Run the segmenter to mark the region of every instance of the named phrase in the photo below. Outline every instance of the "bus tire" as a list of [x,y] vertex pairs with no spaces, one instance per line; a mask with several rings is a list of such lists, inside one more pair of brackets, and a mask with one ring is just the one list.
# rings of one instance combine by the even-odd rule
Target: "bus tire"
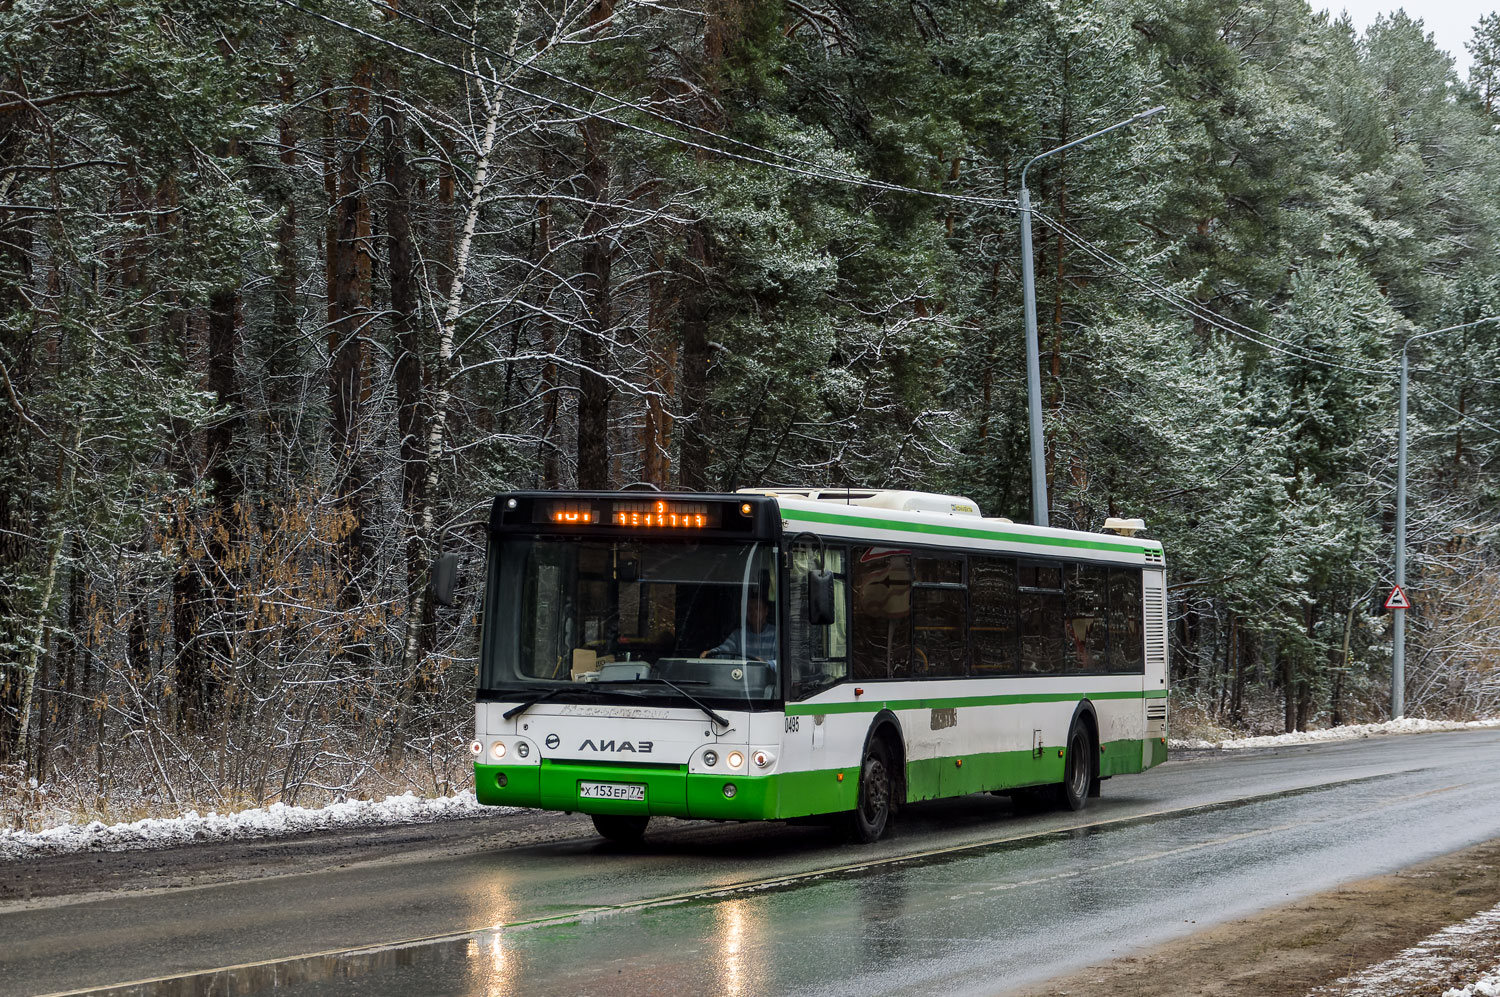
[[1072,812],[1082,810],[1087,804],[1096,781],[1095,770],[1096,751],[1089,726],[1079,718],[1075,718],[1067,740],[1064,781],[1054,788],[1057,805]]
[[650,816],[593,814],[592,819],[597,832],[607,840],[625,843],[633,843],[641,840],[650,820]]
[[846,832],[852,840],[867,844],[876,842],[883,836],[888,826],[893,810],[893,782],[889,750],[883,737],[875,736],[870,739],[862,762],[856,808],[846,816]]

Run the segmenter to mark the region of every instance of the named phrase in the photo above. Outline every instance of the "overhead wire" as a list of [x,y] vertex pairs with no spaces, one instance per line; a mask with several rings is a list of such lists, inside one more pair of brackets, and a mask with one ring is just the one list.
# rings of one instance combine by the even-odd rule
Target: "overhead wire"
[[1490,425],[1458,409],[1439,398],[1429,390],[1418,385],[1416,389],[1419,394],[1443,408],[1458,416],[1461,421],[1466,421],[1496,434],[1500,434],[1500,429]]
[[[846,171],[832,170],[824,164],[782,151],[771,149],[738,139],[666,113],[648,104],[627,100],[550,70],[531,60],[523,59],[458,33],[408,11],[391,6],[381,0],[375,0],[374,5],[402,19],[419,25],[430,31],[507,62],[515,66],[610,102],[615,105],[607,110],[629,109],[651,117],[659,121],[753,153],[782,160],[818,171],[841,173]],[[472,31],[473,25],[462,25]]]
[[[1033,210],[1033,215],[1076,246],[1121,274],[1148,288],[1150,293],[1223,331],[1269,349],[1319,364],[1362,372],[1388,374],[1397,369],[1344,363],[1329,357],[1326,353],[1261,331],[1214,312],[1133,269],[1100,247],[1056,220]],[[1411,374],[1439,375],[1476,384],[1500,385],[1500,379],[1496,379],[1412,366]],[[1500,321],[1500,316],[1469,324]],[[1274,343],[1290,348],[1292,352],[1277,347]]]
[[[978,204],[1013,211],[1017,209],[1017,201],[921,189],[869,178],[845,171],[819,166],[807,169],[698,142],[614,117],[607,113],[585,108],[560,99],[537,93],[510,81],[456,64],[288,0],[276,0],[282,5],[395,50],[484,83],[502,88],[553,107],[688,148],[731,159],[814,179],[846,184],[884,192],[907,194],[960,203]],[[608,97],[619,105],[641,110],[638,105]],[[673,124],[683,124],[670,118]],[[720,139],[726,138],[710,132]]]
[[1261,331],[1220,315],[1174,291],[1157,281],[1138,272],[1097,245],[1051,217],[1033,210],[1033,216],[1090,256],[1141,286],[1147,293],[1191,316],[1230,335],[1274,352],[1309,363],[1363,373],[1389,375],[1395,372],[1395,366],[1389,368],[1347,363],[1300,344]]
[[[1017,200],[921,189],[866,177],[727,136],[652,108],[610,94],[456,33],[423,18],[376,0],[375,6],[433,32],[587,94],[611,102],[610,111],[629,109],[660,122],[757,155],[699,142],[623,120],[606,113],[531,91],[513,82],[458,65],[289,0],[278,0],[282,5],[405,54],[551,106],[697,151],[810,178],[876,190],[1017,211]],[[1056,219],[1033,209],[1032,215],[1092,258],[1139,285],[1145,292],[1184,313],[1235,338],[1303,362],[1367,374],[1389,375],[1394,368],[1345,363],[1313,348],[1256,329],[1215,312],[1134,269]],[[1469,379],[1486,385],[1500,382],[1478,377]]]

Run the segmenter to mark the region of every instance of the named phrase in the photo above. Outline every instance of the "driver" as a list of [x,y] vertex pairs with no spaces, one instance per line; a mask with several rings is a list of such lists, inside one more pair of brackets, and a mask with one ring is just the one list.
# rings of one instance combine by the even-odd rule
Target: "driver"
[[719,645],[701,652],[700,658],[726,657],[758,659],[770,663],[775,663],[777,649],[776,630],[772,618],[772,609],[762,588],[752,587],[748,594],[744,626],[734,628]]

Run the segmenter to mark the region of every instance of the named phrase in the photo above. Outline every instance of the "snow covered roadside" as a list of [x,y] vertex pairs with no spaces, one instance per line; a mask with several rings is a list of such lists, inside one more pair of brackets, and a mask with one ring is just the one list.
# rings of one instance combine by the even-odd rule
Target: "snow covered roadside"
[[1488,728],[1500,728],[1500,718],[1463,722],[1403,718],[1381,723],[1343,726],[1333,728],[1275,735],[1209,741],[1195,738],[1169,740],[1169,748],[1182,749],[1235,749],[1265,747],[1365,738],[1384,735],[1421,733]]
[[1500,967],[1496,967],[1494,974],[1489,975],[1473,984],[1469,984],[1461,989],[1451,988],[1444,992],[1443,997],[1500,997]]
[[[470,791],[446,797],[426,798],[410,793],[377,801],[349,801],[315,809],[277,804],[230,814],[188,812],[177,818],[152,818],[110,825],[99,822],[61,825],[33,833],[0,828],[0,862],[87,851],[131,851],[164,848],[193,843],[238,841],[287,836],[312,831],[427,823],[466,817],[520,812],[517,808],[482,807]],[[1468,722],[1435,721],[1405,718],[1395,721],[1269,736],[1209,741],[1198,739],[1171,739],[1169,746],[1175,749],[1241,749],[1371,737],[1385,735],[1500,727],[1500,718]],[[1471,994],[1500,997],[1500,983],[1492,994],[1480,988]],[[1483,980],[1473,986],[1491,985]]]
[[[1419,993],[1456,997],[1500,997],[1500,905],[1460,923],[1441,930],[1390,959],[1313,991],[1309,996],[1338,994],[1347,997],[1399,997]],[[1441,989],[1456,978],[1477,980],[1464,986]]]
[[426,798],[409,793],[376,801],[349,801],[320,808],[303,808],[280,803],[230,814],[189,812],[177,818],[151,818],[108,826],[100,822],[62,825],[35,832],[0,830],[0,862],[82,851],[124,851],[154,849],[193,843],[220,842],[276,837],[312,831],[423,823],[467,817],[520,812],[516,809],[479,806],[472,790],[446,797]]

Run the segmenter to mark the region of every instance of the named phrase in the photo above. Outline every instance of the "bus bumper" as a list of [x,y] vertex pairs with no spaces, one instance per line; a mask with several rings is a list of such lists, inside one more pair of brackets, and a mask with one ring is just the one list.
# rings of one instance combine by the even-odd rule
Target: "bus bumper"
[[[544,760],[539,765],[475,765],[476,799],[483,805],[524,807],[593,814],[623,814],[730,820],[775,819],[778,815],[778,777],[725,774],[694,774],[682,769],[552,764]],[[581,798],[578,787],[584,782],[645,785],[645,801]]]

